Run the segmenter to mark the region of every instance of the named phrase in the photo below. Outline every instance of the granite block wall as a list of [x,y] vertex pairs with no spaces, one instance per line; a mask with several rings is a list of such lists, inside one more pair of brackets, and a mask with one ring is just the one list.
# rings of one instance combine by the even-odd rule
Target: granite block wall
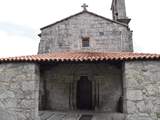
[[36,64],[30,63],[1,63],[0,66],[0,120],[39,120],[38,113],[38,103],[39,85],[39,76],[38,67]]
[[[118,112],[117,108],[119,104],[119,100],[122,95],[122,88],[121,71],[121,67],[116,66],[115,64],[103,63],[76,63],[78,64],[71,63],[67,63],[69,64],[64,64],[50,65],[41,71],[41,81],[40,86],[44,86],[40,89],[40,97],[42,101],[40,101],[40,106],[44,106],[46,110],[75,110],[77,109],[76,104],[76,89],[77,83],[80,78],[80,76],[88,76],[88,78],[92,83],[92,99],[93,107],[94,107],[96,111],[114,112]],[[47,98],[47,100],[43,102],[44,98]],[[43,67],[45,66],[41,66],[41,68]]]
[[126,91],[125,94],[124,99],[125,97],[125,103],[124,105],[125,111],[127,114],[127,120],[160,120],[160,62],[158,61],[135,61],[131,62],[125,62],[124,69],[124,91]]
[[[93,15],[86,12],[83,13],[61,22],[41,30],[41,38],[39,46],[39,52],[37,53],[43,53],[65,51],[81,51],[100,52],[104,52],[111,51],[115,52],[124,51],[129,51],[127,52],[133,51],[132,38],[132,33],[128,28],[124,26],[99,17]],[[82,47],[82,37],[90,37],[90,42],[89,40],[90,46],[88,47]]]

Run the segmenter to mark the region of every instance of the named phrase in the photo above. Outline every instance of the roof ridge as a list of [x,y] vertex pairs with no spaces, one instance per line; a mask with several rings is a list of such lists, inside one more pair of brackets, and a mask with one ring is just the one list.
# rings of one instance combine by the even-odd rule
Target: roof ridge
[[69,19],[75,16],[77,16],[84,13],[92,14],[93,15],[101,18],[115,23],[122,25],[126,27],[128,27],[128,25],[114,20],[107,18],[103,16],[97,14],[89,11],[88,10],[86,11],[82,11],[75,14],[71,15],[70,16],[57,21],[48,25],[41,28],[39,29],[42,30],[49,27],[57,24],[64,21]]

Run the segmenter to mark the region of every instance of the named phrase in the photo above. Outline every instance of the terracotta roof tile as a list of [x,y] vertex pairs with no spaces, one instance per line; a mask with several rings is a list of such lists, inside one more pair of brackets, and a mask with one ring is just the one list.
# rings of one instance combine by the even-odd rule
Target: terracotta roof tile
[[52,53],[42,54],[26,56],[12,57],[4,58],[0,58],[0,62],[60,62],[69,61],[73,61],[77,62],[77,61],[81,62],[86,61],[120,61],[137,60],[160,60],[160,54],[153,54],[141,53],[123,52],[103,52],[105,53],[99,52],[56,52]]

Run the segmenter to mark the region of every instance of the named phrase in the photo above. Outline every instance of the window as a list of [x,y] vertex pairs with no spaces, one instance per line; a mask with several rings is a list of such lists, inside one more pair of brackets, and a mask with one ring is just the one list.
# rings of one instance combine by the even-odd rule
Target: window
[[99,32],[99,35],[102,36],[104,35],[104,32]]
[[82,37],[82,47],[89,47],[89,37]]

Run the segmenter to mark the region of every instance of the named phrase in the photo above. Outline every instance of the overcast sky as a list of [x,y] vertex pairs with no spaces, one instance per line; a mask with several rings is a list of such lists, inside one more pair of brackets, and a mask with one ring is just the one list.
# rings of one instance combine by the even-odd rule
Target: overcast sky
[[[9,56],[29,55],[38,53],[37,52],[40,38],[36,35],[40,33],[40,28],[47,25],[74,14],[82,11],[81,5],[84,3],[88,4],[89,6],[88,10],[108,18],[112,18],[110,9],[112,0],[0,0],[0,57]],[[160,0],[126,0],[127,16],[131,18],[132,20],[130,24],[130,27],[133,31],[134,51],[137,52],[160,53],[160,13],[159,15],[160,7]]]

